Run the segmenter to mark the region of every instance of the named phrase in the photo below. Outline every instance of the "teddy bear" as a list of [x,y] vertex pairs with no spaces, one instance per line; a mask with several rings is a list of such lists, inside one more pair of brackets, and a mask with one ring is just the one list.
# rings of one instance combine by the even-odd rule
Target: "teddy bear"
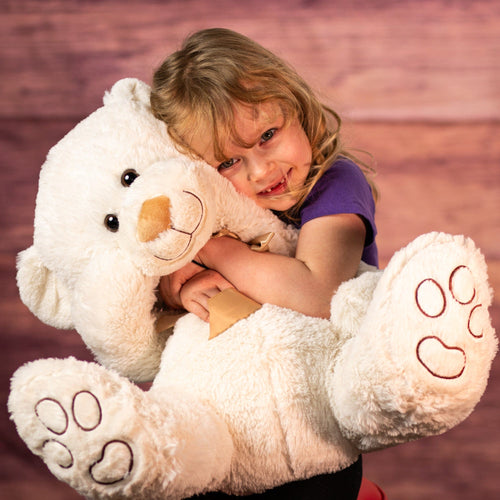
[[35,213],[34,244],[19,255],[17,280],[21,299],[44,322],[59,328],[76,329],[99,362],[136,381],[151,380],[157,373],[163,348],[171,330],[159,328],[164,324],[155,291],[160,277],[178,269],[191,260],[211,235],[230,226],[245,242],[270,233],[272,237],[268,246],[270,251],[290,255],[294,250],[297,232],[283,223],[269,211],[260,208],[236,192],[231,184],[207,165],[179,154],[172,144],[162,122],[152,118],[149,103],[150,88],[143,82],[128,77],[117,82],[104,98],[104,105],[81,122],[50,150],[40,174]]
[[[41,320],[57,327],[76,329],[98,362],[51,358],[33,361],[19,368],[12,378],[8,407],[18,432],[32,452],[42,457],[52,473],[88,498],[180,499],[211,491],[243,495],[272,488],[283,483],[345,468],[361,454],[447,431],[469,416],[484,392],[498,344],[488,311],[492,298],[484,257],[471,239],[435,232],[420,236],[394,255],[383,271],[362,264],[356,277],[341,285],[332,298],[330,319],[316,318],[270,304],[257,304],[242,314],[232,315],[215,336],[209,324],[190,313],[174,318],[173,327],[164,328],[163,318],[170,315],[157,299],[159,278],[187,264],[213,234],[227,231],[254,246],[256,238],[270,251],[293,256],[297,232],[235,191],[229,182],[200,160],[185,157],[173,148],[164,124],[153,117],[149,104],[150,87],[138,80],[129,78],[118,81],[104,97],[104,105],[78,124],[49,153],[40,173],[33,245],[19,255],[18,283],[22,300]],[[149,390],[143,390],[132,381],[153,380]]]

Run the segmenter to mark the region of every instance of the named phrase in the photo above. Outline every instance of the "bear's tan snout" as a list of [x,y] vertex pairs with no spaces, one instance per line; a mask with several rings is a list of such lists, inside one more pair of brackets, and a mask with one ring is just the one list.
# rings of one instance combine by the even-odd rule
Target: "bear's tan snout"
[[139,240],[142,242],[148,242],[153,240],[158,237],[159,234],[171,227],[170,208],[171,205],[170,200],[167,196],[158,196],[148,200],[146,200],[143,204],[139,215],[137,231]]

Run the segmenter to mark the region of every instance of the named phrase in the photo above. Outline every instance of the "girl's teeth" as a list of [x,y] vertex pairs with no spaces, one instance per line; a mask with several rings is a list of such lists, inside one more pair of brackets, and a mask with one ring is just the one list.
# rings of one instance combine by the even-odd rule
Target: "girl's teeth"
[[283,177],[282,179],[279,183],[272,187],[264,191],[265,193],[269,193],[270,192],[274,189],[279,185],[283,184],[285,181],[285,180]]

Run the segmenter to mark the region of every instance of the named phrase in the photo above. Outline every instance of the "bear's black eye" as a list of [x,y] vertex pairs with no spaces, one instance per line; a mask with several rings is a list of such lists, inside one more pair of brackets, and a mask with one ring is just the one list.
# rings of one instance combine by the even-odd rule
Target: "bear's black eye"
[[129,187],[135,180],[140,175],[133,169],[127,169],[129,170],[124,171],[121,177],[121,184],[125,187]]
[[113,214],[107,214],[104,220],[104,223],[107,229],[112,232],[117,232],[119,228],[119,221],[117,216]]

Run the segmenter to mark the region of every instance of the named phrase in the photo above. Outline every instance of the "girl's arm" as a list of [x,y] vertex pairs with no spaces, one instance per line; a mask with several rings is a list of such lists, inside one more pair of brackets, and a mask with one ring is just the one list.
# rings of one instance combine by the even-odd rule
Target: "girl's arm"
[[197,258],[206,266],[217,271],[241,292],[260,303],[270,303],[295,310],[308,315],[327,318],[330,314],[330,304],[332,296],[341,283],[355,276],[362,256],[366,232],[363,220],[355,214],[338,214],[325,216],[308,221],[300,231],[295,258],[269,253],[261,253],[250,250],[246,244],[231,238],[224,237],[211,239],[200,252]]

